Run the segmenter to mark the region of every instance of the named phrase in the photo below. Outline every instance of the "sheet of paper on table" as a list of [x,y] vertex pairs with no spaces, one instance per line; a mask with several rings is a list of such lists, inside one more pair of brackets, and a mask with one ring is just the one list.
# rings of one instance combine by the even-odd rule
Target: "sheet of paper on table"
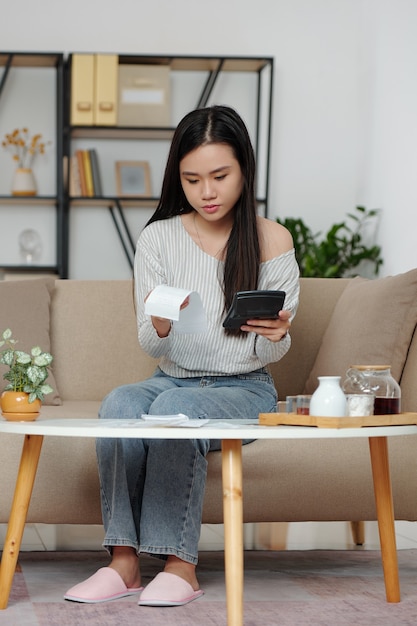
[[[153,289],[145,303],[145,314],[161,317],[172,320],[176,332],[183,334],[192,334],[203,333],[207,331],[207,321],[203,305],[200,296],[197,292],[184,289],[171,287],[167,285],[159,285]],[[190,304],[181,310],[181,305],[188,296]]]
[[209,419],[191,419],[187,416],[181,413],[177,414],[171,415],[156,415],[142,414],[141,418],[149,425],[176,426],[186,427],[191,428],[196,428],[200,427],[209,422]]

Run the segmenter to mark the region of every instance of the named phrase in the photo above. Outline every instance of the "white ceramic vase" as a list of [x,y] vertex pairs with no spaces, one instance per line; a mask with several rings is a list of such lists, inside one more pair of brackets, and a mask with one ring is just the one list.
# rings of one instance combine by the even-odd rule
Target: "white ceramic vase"
[[19,196],[32,196],[36,195],[37,191],[36,184],[33,172],[31,168],[17,168],[14,173],[12,184],[12,195]]
[[316,416],[335,417],[341,417],[346,415],[346,397],[340,385],[340,376],[318,376],[319,386],[312,395],[310,403],[310,415]]

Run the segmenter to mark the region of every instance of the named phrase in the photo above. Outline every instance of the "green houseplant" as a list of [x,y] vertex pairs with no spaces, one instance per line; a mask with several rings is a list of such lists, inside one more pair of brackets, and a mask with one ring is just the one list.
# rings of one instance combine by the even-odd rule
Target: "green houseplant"
[[[39,346],[33,347],[29,353],[16,349],[17,340],[13,338],[11,329],[7,329],[1,334],[0,347],[5,347],[0,353],[0,363],[8,366],[8,370],[3,374],[3,378],[8,382],[0,398],[1,407],[4,415],[11,413],[23,414],[27,411],[38,414],[41,403],[46,395],[53,391],[52,387],[46,383],[53,357],[50,353],[42,351]],[[12,399],[16,401],[16,407],[10,408]]]
[[356,206],[356,213],[348,213],[346,221],[334,224],[322,238],[321,233],[314,234],[302,219],[287,218],[282,221],[278,219],[276,221],[284,226],[291,232],[293,239],[301,275],[305,277],[323,277],[327,278],[356,276],[364,263],[371,264],[374,275],[378,274],[380,266],[383,262],[381,255],[381,247],[376,245],[368,246],[363,243],[363,233],[364,227],[378,216],[378,210],[368,210],[360,206]]

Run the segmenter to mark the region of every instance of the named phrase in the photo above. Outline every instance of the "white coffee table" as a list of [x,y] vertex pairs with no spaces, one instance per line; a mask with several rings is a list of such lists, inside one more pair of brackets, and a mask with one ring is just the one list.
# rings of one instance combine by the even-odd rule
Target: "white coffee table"
[[255,423],[241,423],[213,420],[200,428],[153,426],[140,421],[80,419],[47,419],[48,407],[44,407],[40,418],[34,422],[8,422],[0,418],[0,433],[25,434],[22,452],[0,569],[0,610],[7,607],[9,596],[20,548],[25,523],[43,440],[44,436],[77,437],[102,437],[176,439],[210,438],[222,440],[222,463],[225,545],[225,571],[228,626],[243,626],[243,517],[242,494],[242,439],[313,439],[368,438],[369,443],[387,602],[400,602],[400,594],[392,496],[387,447],[387,437],[403,435],[417,435],[417,426],[399,426],[337,429],[296,426],[260,426]]

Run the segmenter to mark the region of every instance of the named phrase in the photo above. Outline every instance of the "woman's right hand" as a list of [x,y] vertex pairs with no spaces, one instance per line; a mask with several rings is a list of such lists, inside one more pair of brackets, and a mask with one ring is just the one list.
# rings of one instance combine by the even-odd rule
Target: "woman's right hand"
[[[172,323],[170,319],[155,316],[151,316],[151,320],[154,327],[159,337],[163,338],[168,336],[171,330]],[[180,310],[184,309],[189,303],[189,296],[187,296],[180,306]],[[149,296],[151,292],[149,292],[145,299],[145,303]]]
[[153,316],[151,316],[151,320],[154,327],[158,335],[158,337],[163,338],[168,336],[170,332],[171,328],[171,320],[164,318]]

